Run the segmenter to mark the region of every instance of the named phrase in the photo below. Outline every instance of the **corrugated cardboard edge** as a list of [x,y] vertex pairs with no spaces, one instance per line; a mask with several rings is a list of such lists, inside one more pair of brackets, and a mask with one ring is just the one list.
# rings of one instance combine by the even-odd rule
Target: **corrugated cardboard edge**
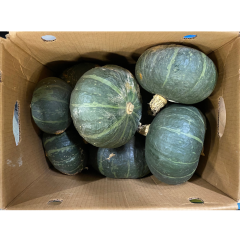
[[2,198],[3,185],[2,180],[2,175],[3,177],[2,170],[2,165],[3,153],[2,148],[3,150],[2,141],[2,109],[2,83],[1,79],[2,73],[1,75],[2,67],[2,38],[0,38],[0,209],[3,209]]
[[[0,175],[1,173],[0,181],[0,209],[3,208],[2,203],[2,178],[1,178],[2,176],[1,171],[2,173],[2,151],[0,151],[0,172],[1,170]],[[0,132],[2,132],[2,85],[0,82],[0,117],[1,115],[0,124]],[[3,56],[1,56],[2,50],[1,52],[2,46],[2,41],[4,41],[0,39],[0,70],[1,68],[1,59],[2,61],[1,57]],[[3,145],[2,139],[3,141],[1,134],[0,135],[0,150],[2,150],[2,143]],[[237,206],[239,207],[240,207],[239,204],[235,207],[237,208]],[[19,196],[18,194],[17,198]]]
[[[224,87],[223,85],[215,96],[215,98],[218,98],[218,108],[219,106],[219,98],[224,96],[224,97],[226,101],[226,88],[225,90],[226,84],[226,79],[229,79],[235,77],[235,81],[238,85],[239,87],[239,77],[240,69],[239,58],[233,62],[229,63],[229,58],[231,58],[232,60],[233,55],[238,56],[240,55],[236,53],[236,49],[235,51],[234,46],[238,51],[239,53],[240,49],[240,34],[238,37],[227,43],[208,55],[214,54],[222,52],[223,49],[225,49],[225,54],[221,53],[224,60],[221,62],[219,64],[220,69],[225,69],[227,65],[229,70],[230,67],[232,69],[227,71],[226,72],[222,70],[220,74],[222,75],[222,79],[224,80]],[[224,189],[222,184],[222,186],[216,181],[216,185],[212,178],[210,179],[205,176],[201,175],[204,179],[214,186],[215,186],[219,189],[224,192],[233,199],[237,202],[240,202],[240,172],[239,163],[240,165],[239,149],[237,153],[236,159],[238,159],[235,166],[238,178],[235,183],[233,182],[229,187]],[[236,102],[238,101],[234,101],[236,114],[239,118],[239,102],[237,106]],[[235,191],[234,193],[228,191],[234,185],[236,186]],[[235,140],[235,142],[239,144],[240,140],[240,135],[238,135]],[[232,129],[238,129],[238,127],[239,123],[235,123],[235,126],[234,123]],[[227,132],[225,130],[223,136],[224,137],[226,137]],[[229,123],[229,119],[227,116],[226,121],[228,125]],[[233,102],[227,105],[229,106],[233,106]],[[219,174],[215,174],[216,178],[220,175]],[[218,111],[217,117],[219,117],[219,113]],[[228,111],[227,106],[226,107],[226,111]],[[222,152],[221,156],[225,153],[223,152]],[[229,88],[229,83],[228,85],[228,90]],[[227,169],[223,166],[225,170]],[[233,73],[233,69],[235,70]],[[226,106],[227,102],[225,102]],[[218,129],[218,125],[217,123],[217,127]],[[216,186],[217,182],[218,186]]]
[[[29,101],[29,94],[26,94],[21,90],[26,89],[32,89],[37,80],[41,78],[47,77],[52,75],[48,68],[44,66],[29,55],[20,48],[10,41],[9,37],[6,39],[1,39],[1,48],[2,60],[1,65],[2,71],[1,94],[0,104],[1,108],[0,117],[1,121],[0,136],[1,145],[0,146],[0,182],[0,192],[1,196],[0,201],[0,209],[5,209],[9,202],[15,197],[16,197],[38,177],[38,175],[44,174],[44,169],[49,169],[46,161],[32,163],[35,161],[29,161],[20,169],[14,168],[16,169],[15,173],[11,172],[11,168],[8,169],[7,160],[13,158],[18,161],[17,155],[22,152],[24,156],[20,156],[21,166],[23,162],[26,151],[22,151],[23,145],[16,146],[12,132],[12,116],[13,112],[11,108],[13,108],[17,100],[24,102]],[[36,132],[34,139],[39,143],[37,148],[43,151],[42,144],[37,139]],[[21,108],[21,102],[20,104],[21,111],[25,111],[29,115],[30,113],[28,105],[23,105],[28,107]],[[29,121],[28,125],[22,126],[21,132],[29,126],[33,127]],[[30,172],[23,169],[28,169],[30,164],[33,166],[34,170]],[[40,154],[31,159],[39,158]],[[30,147],[29,152],[34,151]],[[45,154],[42,152],[41,157]],[[11,100],[11,105],[8,104]],[[39,167],[41,170],[37,171]],[[26,61],[25,66],[23,63]],[[20,82],[19,88],[17,87]],[[32,120],[28,118],[30,122]],[[20,177],[24,177],[24,180]]]

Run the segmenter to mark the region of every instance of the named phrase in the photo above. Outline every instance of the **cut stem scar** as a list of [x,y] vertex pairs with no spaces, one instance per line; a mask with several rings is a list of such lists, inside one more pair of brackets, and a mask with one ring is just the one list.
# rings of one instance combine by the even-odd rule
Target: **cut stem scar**
[[163,97],[161,96],[156,94],[155,96],[154,94],[154,96],[150,103],[150,107],[153,114],[154,117],[160,110],[162,108],[167,104],[167,100]]
[[54,133],[57,135],[58,135],[64,132],[66,130],[64,129],[65,130],[60,130]]
[[105,159],[110,160],[110,158],[111,158],[116,155],[113,153],[111,153],[108,158]]
[[150,124],[146,125],[143,125],[138,127],[138,132],[142,135],[147,136],[147,135],[149,131]]
[[134,107],[134,105],[130,102],[128,102],[126,106],[126,110],[127,114],[132,114]]

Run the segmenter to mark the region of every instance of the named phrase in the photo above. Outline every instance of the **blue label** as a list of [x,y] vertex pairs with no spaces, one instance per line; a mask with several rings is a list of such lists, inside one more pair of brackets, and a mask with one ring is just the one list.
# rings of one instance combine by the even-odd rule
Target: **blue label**
[[194,38],[198,35],[187,35],[183,37],[185,38],[184,39]]
[[238,210],[240,210],[240,203],[236,203],[238,204]]

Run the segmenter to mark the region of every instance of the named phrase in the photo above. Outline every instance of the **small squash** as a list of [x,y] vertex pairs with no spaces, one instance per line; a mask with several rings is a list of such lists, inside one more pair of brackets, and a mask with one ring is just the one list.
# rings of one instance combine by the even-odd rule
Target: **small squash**
[[41,80],[37,85],[33,93],[31,104],[31,113],[34,121],[39,128],[44,132],[52,134],[59,134],[63,132],[68,128],[72,121],[69,108],[71,94],[72,90],[71,86],[62,80],[58,78],[54,77],[50,77]]
[[160,46],[153,47],[145,51],[138,59],[135,70],[135,74],[139,84],[146,90],[155,95],[150,103],[150,107],[155,115],[167,102],[167,100],[179,103],[188,104],[195,104],[207,98],[214,90],[217,80],[218,75],[217,70],[212,60],[202,52],[186,46],[178,45],[158,45]]
[[60,78],[72,86],[72,88],[74,88],[77,82],[81,77],[84,73],[93,68],[98,66],[97,64],[85,62],[81,62],[63,71]]
[[127,179],[134,178],[140,178],[145,176],[150,173],[150,172],[145,159],[145,139],[141,136],[135,137],[135,136],[126,144],[118,148],[98,148],[92,147],[90,151],[90,157],[91,165],[98,171],[105,176],[112,178],[123,178]]
[[180,184],[185,182],[191,178],[197,168],[204,140],[206,127],[206,121],[204,116],[196,107],[177,104],[173,104],[160,111],[154,119],[149,128],[146,138],[146,145],[145,150],[146,160],[150,170],[159,180],[168,184]]
[[87,155],[86,146],[81,137],[73,126],[69,127],[64,133],[58,135],[54,135],[45,133],[43,135],[43,144],[45,151],[46,155],[54,167],[59,171],[67,175],[74,175],[82,171],[86,167],[87,163]]

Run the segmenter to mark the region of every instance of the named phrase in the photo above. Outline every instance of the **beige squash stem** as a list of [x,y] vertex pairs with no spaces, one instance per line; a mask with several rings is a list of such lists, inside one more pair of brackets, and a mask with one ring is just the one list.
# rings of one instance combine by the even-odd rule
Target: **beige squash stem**
[[147,136],[149,130],[150,124],[146,125],[141,125],[141,123],[140,123],[137,131],[142,135]]
[[149,104],[150,104],[150,107],[153,114],[154,117],[160,110],[162,108],[167,104],[167,100],[163,97],[159,95],[155,94],[153,98]]

